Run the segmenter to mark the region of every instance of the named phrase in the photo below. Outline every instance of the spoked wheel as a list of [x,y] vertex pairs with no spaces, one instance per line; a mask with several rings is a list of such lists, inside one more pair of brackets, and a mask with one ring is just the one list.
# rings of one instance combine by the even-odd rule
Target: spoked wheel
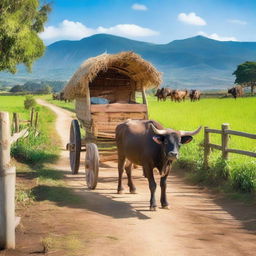
[[93,143],[90,143],[86,144],[86,150],[85,169],[86,179],[87,187],[90,189],[95,189],[97,184],[98,179],[99,163],[99,155],[97,146]]
[[81,142],[81,136],[80,129],[79,125],[78,120],[74,119],[73,121],[72,119],[70,130],[70,142],[67,146],[68,151],[69,149],[70,165],[72,173],[73,174],[77,174],[79,169],[80,163]]

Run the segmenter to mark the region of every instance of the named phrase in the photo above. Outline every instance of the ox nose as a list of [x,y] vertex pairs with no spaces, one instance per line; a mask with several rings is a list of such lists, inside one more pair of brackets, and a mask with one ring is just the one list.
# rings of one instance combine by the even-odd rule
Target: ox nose
[[168,156],[171,160],[175,160],[178,159],[178,153],[173,152],[169,152],[168,155]]

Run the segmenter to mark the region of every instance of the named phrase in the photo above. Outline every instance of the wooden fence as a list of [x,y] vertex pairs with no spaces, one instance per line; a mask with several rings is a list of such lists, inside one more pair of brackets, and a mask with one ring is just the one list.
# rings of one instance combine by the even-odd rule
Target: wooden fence
[[[211,129],[207,127],[204,128],[204,165],[207,169],[209,165],[209,157],[212,149],[222,150],[222,158],[227,160],[228,158],[229,153],[233,153],[254,157],[256,157],[256,153],[254,152],[247,151],[236,149],[232,149],[228,148],[229,144],[230,135],[234,135],[247,138],[256,139],[256,134],[252,134],[238,131],[230,130],[229,124],[226,123],[222,124],[221,130],[215,129]],[[220,134],[221,136],[221,145],[217,145],[210,142],[210,133]]]
[[37,127],[38,121],[38,113],[36,113],[35,122],[34,119],[34,110],[32,109],[30,117],[30,120],[20,120],[18,114],[14,112],[13,117],[14,133],[11,137],[10,127],[10,123],[9,114],[6,112],[0,112],[0,249],[15,249],[15,229],[19,222],[20,218],[15,216],[15,190],[16,172],[16,168],[11,165],[10,149],[12,143],[16,142],[19,138],[27,136],[29,132],[29,128],[26,128],[20,131],[20,123],[27,123],[31,127]]

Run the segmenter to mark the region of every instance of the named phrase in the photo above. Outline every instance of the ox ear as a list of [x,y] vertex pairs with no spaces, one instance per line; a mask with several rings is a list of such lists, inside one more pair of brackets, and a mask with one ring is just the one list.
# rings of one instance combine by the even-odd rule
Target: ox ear
[[191,136],[182,136],[181,139],[181,144],[186,144],[192,141],[193,139],[193,137]]
[[154,142],[158,144],[162,144],[163,142],[163,137],[161,136],[153,136],[152,138]]

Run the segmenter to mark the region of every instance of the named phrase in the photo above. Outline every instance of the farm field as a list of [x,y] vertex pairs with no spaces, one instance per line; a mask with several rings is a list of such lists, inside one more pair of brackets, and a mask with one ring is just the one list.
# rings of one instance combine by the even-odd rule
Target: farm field
[[[214,129],[221,129],[222,123],[230,123],[230,129],[250,133],[256,133],[256,97],[239,98],[235,100],[232,98],[204,98],[197,102],[191,102],[187,100],[178,104],[167,99],[165,102],[158,102],[154,96],[148,96],[149,114],[149,118],[159,121],[165,127],[181,130],[193,130],[200,126],[207,126]],[[201,172],[196,179],[206,179],[208,183],[218,183],[220,178],[226,178],[226,176],[231,176],[231,180],[239,176],[249,175],[250,188],[240,188],[241,183],[235,185],[238,189],[243,191],[250,190],[254,190],[256,183],[255,158],[234,154],[229,154],[229,162],[224,162],[220,159],[221,151],[215,150],[211,153],[210,162],[210,167],[219,173],[209,177],[201,177]],[[199,174],[196,171],[199,167],[202,168],[203,147],[201,146],[203,142],[203,130],[199,135],[195,136],[193,141],[181,148],[181,156],[178,163],[181,167],[195,171],[194,174]],[[240,137],[232,135],[229,144],[229,148],[251,151],[256,153],[256,145],[254,140]],[[52,101],[48,95],[45,99],[52,103],[69,110],[74,111],[74,102],[67,103],[59,101]],[[211,143],[221,144],[221,136],[217,134],[210,134]]]

